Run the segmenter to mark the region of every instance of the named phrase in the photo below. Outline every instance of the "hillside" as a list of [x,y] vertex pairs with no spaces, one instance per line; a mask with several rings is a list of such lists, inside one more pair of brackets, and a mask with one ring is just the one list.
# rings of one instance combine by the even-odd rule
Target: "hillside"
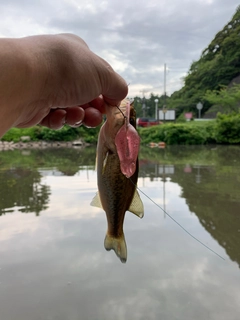
[[177,113],[178,115],[185,111],[191,111],[196,112],[196,104],[200,101],[202,101],[204,105],[203,112],[205,112],[211,107],[210,103],[204,100],[204,96],[207,90],[218,90],[223,86],[228,86],[231,81],[240,75],[240,5],[236,11],[231,20],[226,24],[222,30],[217,33],[207,48],[204,49],[199,60],[192,63],[187,75],[184,80],[184,85],[180,90],[173,93],[168,102],[168,108],[176,108]]

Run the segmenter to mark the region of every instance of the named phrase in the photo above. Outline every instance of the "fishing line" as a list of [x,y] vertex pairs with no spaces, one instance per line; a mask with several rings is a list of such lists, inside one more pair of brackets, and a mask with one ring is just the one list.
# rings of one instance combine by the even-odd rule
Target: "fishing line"
[[216,255],[223,260],[225,260],[224,258],[212,249],[205,244],[200,240],[193,235],[186,229],[176,220],[169,214],[159,205],[145,193],[140,189],[137,186],[132,180],[133,179],[129,178],[132,183],[137,189],[140,192],[146,197],[159,208],[171,219],[181,228],[190,236],[195,240],[205,247],[207,249]]
[[125,120],[127,118],[119,107],[116,105],[117,109],[120,111],[124,118]]
[[[186,229],[176,220],[169,214],[159,205],[145,193],[137,187],[137,185],[133,182],[131,178],[128,179],[132,182],[131,183],[136,187],[136,189],[140,192],[154,204],[160,209],[173,221],[183,230],[191,237],[196,241],[206,248],[207,249],[216,255],[223,260],[225,260],[224,258],[212,249],[205,244],[200,240],[193,235]],[[119,107],[116,104],[116,106],[118,109],[122,114],[125,119],[127,118]]]

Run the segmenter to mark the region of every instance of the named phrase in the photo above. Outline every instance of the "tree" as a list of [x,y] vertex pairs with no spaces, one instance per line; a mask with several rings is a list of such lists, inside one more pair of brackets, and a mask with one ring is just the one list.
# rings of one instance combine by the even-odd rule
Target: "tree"
[[[235,108],[238,95],[234,90],[225,94],[222,91],[224,87],[228,86],[232,79],[240,75],[240,9],[238,7],[230,22],[227,23],[222,30],[218,32],[207,48],[204,49],[200,58],[198,61],[193,61],[187,75],[184,79],[184,86],[178,91],[173,93],[169,100],[169,105],[174,106],[177,110],[177,114],[188,111],[196,112],[196,103],[203,100],[207,91],[208,91],[207,96],[208,98],[204,104],[203,113],[207,111],[216,100],[217,93],[220,89],[220,96],[230,108]],[[213,94],[208,94],[210,90]]]
[[[145,117],[154,118],[155,118],[155,108],[156,106],[155,99],[158,99],[158,108],[161,109],[165,104],[165,102],[168,108],[169,95],[168,97],[166,94],[166,99],[164,95],[160,96],[156,95],[155,96],[152,92],[149,97],[150,98],[144,98],[146,97],[141,98],[137,96],[135,97],[134,98],[134,107],[136,111],[137,115],[137,117],[142,117],[144,113],[145,115]],[[145,111],[143,111],[143,103],[145,106]]]
[[218,90],[211,90],[213,91],[208,90],[203,98],[208,101],[213,105],[221,106],[224,108],[224,112],[228,113],[229,112],[239,112],[240,92],[240,84],[236,84],[229,88],[225,87],[223,87],[220,91]]

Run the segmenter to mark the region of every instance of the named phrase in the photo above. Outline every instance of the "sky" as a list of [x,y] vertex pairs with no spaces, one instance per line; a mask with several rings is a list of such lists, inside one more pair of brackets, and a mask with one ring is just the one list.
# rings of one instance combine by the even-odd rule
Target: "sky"
[[129,85],[129,97],[148,95],[152,93],[161,96],[164,92],[164,64],[166,64],[166,91],[169,96],[184,85],[183,78],[187,73],[192,62],[198,60],[202,52],[212,40],[217,32],[221,30],[231,19],[240,1],[232,0],[118,0],[0,0],[0,37],[21,37],[40,34],[73,33],[84,39],[92,51],[109,62],[112,66],[126,81]]

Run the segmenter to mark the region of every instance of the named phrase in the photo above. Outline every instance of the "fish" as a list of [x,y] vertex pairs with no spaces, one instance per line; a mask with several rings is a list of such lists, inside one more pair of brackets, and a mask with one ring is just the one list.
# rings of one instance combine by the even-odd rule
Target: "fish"
[[109,251],[114,250],[118,258],[124,263],[127,261],[127,249],[123,227],[126,210],[129,211],[142,218],[144,214],[143,204],[137,190],[138,170],[139,170],[138,157],[140,142],[140,138],[136,130],[136,113],[133,105],[128,99],[124,99],[121,103],[119,107],[108,107],[106,113],[106,120],[102,126],[99,133],[97,148],[97,179],[98,191],[91,203],[92,206],[100,207],[105,211],[107,219],[107,231],[104,242],[105,249]]

